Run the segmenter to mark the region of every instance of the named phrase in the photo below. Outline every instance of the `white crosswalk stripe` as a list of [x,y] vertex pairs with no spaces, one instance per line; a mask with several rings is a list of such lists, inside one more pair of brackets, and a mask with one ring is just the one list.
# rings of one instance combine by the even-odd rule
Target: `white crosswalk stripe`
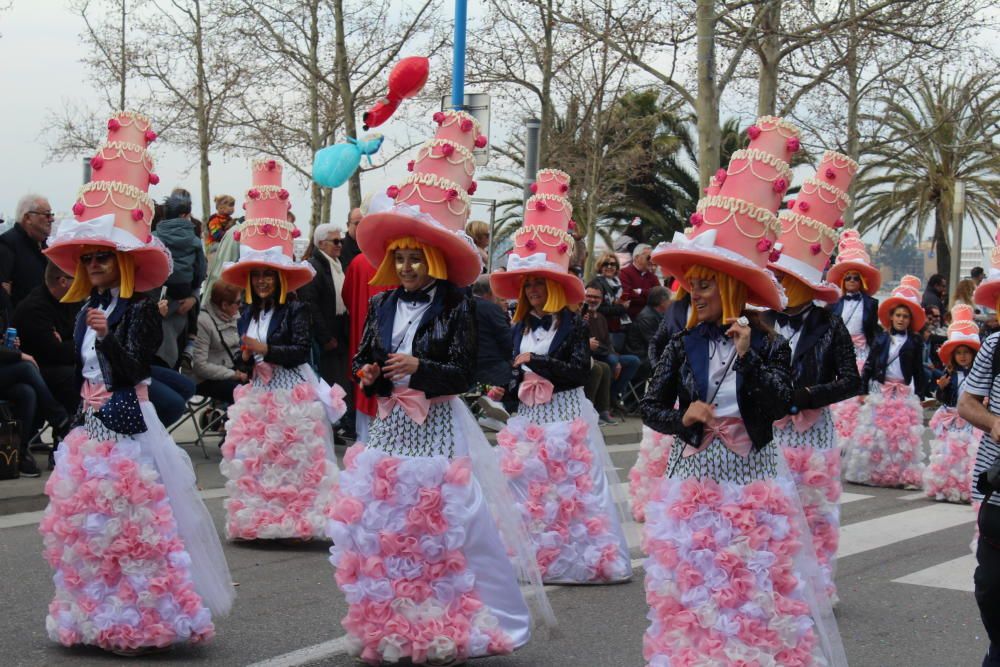
[[915,572],[893,580],[893,582],[968,592],[974,592],[973,575],[976,565],[976,559],[971,553],[958,558]]

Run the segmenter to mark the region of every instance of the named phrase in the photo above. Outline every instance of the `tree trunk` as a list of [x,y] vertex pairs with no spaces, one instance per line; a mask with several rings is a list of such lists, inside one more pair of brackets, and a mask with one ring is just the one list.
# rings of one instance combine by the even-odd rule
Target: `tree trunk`
[[[341,101],[345,132],[346,136],[358,138],[355,116],[355,99],[350,80],[349,73],[344,21],[343,0],[333,0],[335,27],[335,69]],[[360,180],[362,175],[359,168],[349,179],[348,186],[349,208],[360,207],[362,201]],[[328,211],[324,219],[330,218]],[[327,212],[329,209],[329,202],[327,202]]]
[[194,43],[196,59],[196,118],[198,138],[202,214],[202,218],[206,223],[205,229],[207,233],[207,221],[211,214],[211,200],[209,176],[209,168],[210,164],[209,150],[208,113],[206,98],[207,79],[206,75],[203,42],[204,36],[200,0],[195,0],[194,5],[195,30],[194,35]]
[[[859,92],[859,67],[857,57],[858,31],[856,24],[852,21],[847,28],[847,47],[845,67],[848,78],[847,127],[846,151],[848,156],[857,162],[860,162],[860,130],[858,126]],[[854,206],[850,205],[844,216],[845,226],[849,228],[854,226]],[[852,179],[848,193],[853,203],[856,187],[856,179]],[[850,10],[852,18],[856,13],[856,0],[850,0]]]
[[127,13],[126,8],[126,0],[121,0],[121,12],[120,35],[121,39],[120,46],[120,79],[119,110],[123,111],[126,110],[126,20]]
[[778,80],[778,69],[780,57],[781,42],[780,38],[781,0],[769,0],[757,9],[764,14],[760,23],[760,31],[762,35],[758,52],[759,58],[758,99],[757,116],[773,116],[776,112]]
[[[321,139],[319,125],[319,93],[320,79],[318,50],[320,38],[319,31],[318,4],[319,0],[312,0],[309,7],[310,16],[309,37],[309,65],[310,75],[308,96],[309,100],[310,148],[313,154],[321,148]],[[310,179],[311,183],[311,206],[309,230],[314,229],[320,223],[323,195],[320,186]]]
[[548,0],[545,12],[543,37],[544,41],[542,72],[540,109],[539,154],[539,165],[543,167],[549,164],[549,142],[553,121],[551,98],[553,47],[553,41],[555,21],[553,14],[553,0]]
[[952,205],[953,197],[950,193],[946,192],[940,195],[940,199],[936,207],[935,216],[934,244],[936,256],[937,273],[946,277],[950,276],[951,256],[949,233],[952,227]]
[[697,22],[697,71],[698,93],[696,102],[698,145],[699,178],[701,189],[708,186],[710,178],[719,167],[720,159],[719,151],[721,130],[719,124],[718,96],[716,76],[715,53],[715,35],[716,17],[714,9],[715,0],[697,0],[696,18]]

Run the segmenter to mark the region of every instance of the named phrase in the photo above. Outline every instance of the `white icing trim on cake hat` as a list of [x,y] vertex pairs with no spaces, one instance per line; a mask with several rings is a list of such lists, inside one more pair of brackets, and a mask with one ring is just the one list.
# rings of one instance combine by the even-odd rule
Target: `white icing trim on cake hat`
[[821,164],[824,162],[831,162],[836,168],[846,168],[852,175],[857,172],[859,165],[857,162],[848,156],[836,151],[828,150],[824,152],[821,160]]
[[538,170],[536,174],[536,182],[546,182],[554,180],[558,181],[563,178],[568,186],[571,181],[571,177],[566,172],[553,168],[546,168]]
[[[147,173],[152,173],[153,164],[151,155],[147,149],[139,145],[130,142],[116,141],[104,142],[96,154],[105,160],[111,160],[119,158],[131,164],[141,164],[146,169]],[[132,160],[125,155],[125,151],[130,151],[139,153],[138,159]],[[104,152],[109,150],[113,151],[112,157],[108,157]]]
[[[123,209],[131,209],[135,206],[123,206],[114,200],[114,192],[136,200],[136,204],[141,204],[153,210],[153,202],[147,193],[132,185],[119,181],[91,181],[80,188],[78,192],[78,199],[88,208],[94,208],[102,205],[110,198],[114,205]],[[87,192],[102,191],[108,195],[99,204],[88,204],[83,198]]]
[[[703,215],[703,224],[714,226],[722,225],[732,218],[738,231],[748,238],[762,238],[769,231],[778,236],[782,230],[776,216],[770,211],[745,200],[733,197],[717,195],[711,195],[699,199],[696,210]],[[764,229],[758,234],[750,234],[741,228],[735,218],[735,213],[740,213],[763,225]],[[723,208],[730,212],[723,220],[713,221],[704,216],[704,212],[711,207]]]
[[[820,236],[824,236],[833,243],[836,244],[838,237],[837,231],[831,227],[813,218],[786,209],[779,212],[779,223],[781,219],[789,219],[796,223],[796,227],[800,226],[805,226],[815,230],[818,234],[816,238],[812,239],[804,238],[801,234],[797,234],[800,239],[806,242],[814,243],[820,240]],[[789,233],[789,230],[785,230],[783,226],[782,235]]]
[[538,201],[555,202],[562,208],[551,207],[552,211],[561,212],[566,209],[570,217],[572,217],[573,207],[569,200],[563,196],[555,194],[547,194],[543,193],[533,195],[527,200],[526,205],[527,210],[537,210]]
[[[792,178],[792,172],[787,162],[770,153],[755,148],[740,149],[732,154],[727,170],[727,176],[738,175],[748,169],[754,176],[763,181],[773,182],[780,178],[784,179],[786,183],[791,184]],[[775,177],[767,178],[756,173],[753,167],[755,162],[763,162],[776,170]],[[747,164],[738,171],[733,171],[733,162],[737,160],[745,160]]]
[[760,127],[764,124],[768,124],[773,126],[780,132],[778,133],[787,138],[797,137],[801,134],[799,128],[781,118],[773,116],[762,116],[757,118],[755,124],[763,130],[771,128]]
[[[433,138],[426,141],[418,150],[415,160],[415,164],[427,159],[433,160],[442,159],[455,166],[461,165],[467,176],[473,176],[475,171],[474,155],[467,148],[459,143],[449,139],[437,138]],[[446,145],[453,147],[458,154],[458,159],[455,159],[451,156],[445,155],[439,151],[437,155],[434,154],[433,148],[437,146],[443,146]]]
[[[515,246],[519,245],[518,242],[522,236],[528,235],[540,241],[545,245],[556,248],[559,244],[550,244],[541,238],[541,234],[546,234],[557,237],[560,241],[568,246],[572,246],[575,242],[572,236],[562,229],[546,225],[529,225],[518,230],[515,234]],[[521,242],[520,246],[526,245]]]
[[[447,203],[450,212],[456,215],[463,215],[471,203],[466,190],[456,182],[432,173],[425,172],[409,173],[398,187],[399,191],[397,198],[407,199],[402,193],[403,187],[412,186],[417,192],[423,202],[436,204]],[[465,205],[465,210],[455,211],[451,205],[453,200],[446,197],[439,200],[432,200],[425,197],[420,189],[420,185],[436,187],[446,192],[452,190],[456,192],[456,199]]]
[[[840,212],[846,211],[850,204],[850,198],[844,191],[837,187],[810,177],[805,180],[801,188],[801,193],[808,194],[816,193],[820,200],[827,204],[836,205]],[[828,199],[823,196],[824,190],[834,197],[832,199]],[[810,185],[816,186],[816,189],[811,192],[805,188]]]

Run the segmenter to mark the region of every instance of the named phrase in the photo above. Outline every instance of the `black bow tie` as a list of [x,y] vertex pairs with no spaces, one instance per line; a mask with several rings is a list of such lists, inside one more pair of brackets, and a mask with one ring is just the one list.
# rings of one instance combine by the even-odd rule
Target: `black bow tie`
[[102,293],[97,290],[95,287],[91,292],[89,303],[89,307],[96,308],[105,308],[109,307],[112,301],[113,297],[111,290],[106,290]]
[[909,334],[905,331],[899,331],[893,330],[891,333],[892,336],[905,337]]
[[546,331],[550,329],[552,325],[553,319],[552,315],[547,315],[540,317],[533,315],[529,315],[528,318],[527,324],[531,331],[541,328]]
[[431,299],[429,291],[419,290],[421,291],[407,291],[405,290],[400,293],[399,298],[401,300],[408,303],[429,303]]
[[694,330],[695,332],[711,341],[716,341],[724,337],[724,328],[713,322],[702,322],[696,326]]
[[851,293],[843,295],[844,300],[851,301],[861,301],[862,297],[861,293]]
[[793,331],[798,331],[802,326],[805,314],[804,312],[793,315],[788,315],[784,313],[775,313],[775,320],[781,328],[787,327],[791,327]]

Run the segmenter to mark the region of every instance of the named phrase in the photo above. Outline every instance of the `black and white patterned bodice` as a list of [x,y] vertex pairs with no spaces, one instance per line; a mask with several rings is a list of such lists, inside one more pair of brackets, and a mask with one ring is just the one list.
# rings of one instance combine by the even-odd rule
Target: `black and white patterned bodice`
[[255,374],[252,381],[253,387],[259,389],[281,389],[290,390],[299,384],[306,381],[305,377],[297,368],[287,368],[283,366],[273,365],[273,372],[270,382],[266,383],[260,378],[259,374]]
[[686,448],[680,443],[672,448],[667,476],[674,479],[708,478],[718,482],[734,482],[740,484],[748,484],[754,481],[772,479],[777,476],[778,448],[773,442],[758,450],[751,450],[747,457],[743,457],[729,450],[717,437],[705,449],[686,457],[681,456]]
[[431,404],[427,418],[423,424],[418,424],[410,418],[402,408],[397,405],[385,419],[377,417],[373,420],[369,432],[368,446],[376,448],[389,454],[405,456],[443,456],[453,458],[455,451],[455,422],[452,405],[450,401]]
[[832,417],[832,411],[826,406],[822,411],[820,417],[810,428],[800,433],[791,421],[785,428],[774,428],[774,443],[781,447],[804,448],[811,448],[823,451],[833,449],[836,445],[836,434]]
[[545,424],[569,421],[581,416],[583,403],[586,399],[583,389],[579,387],[563,391],[554,392],[551,400],[547,403],[533,406],[529,406],[523,403],[518,404],[516,416],[526,418],[531,422],[537,424]]

